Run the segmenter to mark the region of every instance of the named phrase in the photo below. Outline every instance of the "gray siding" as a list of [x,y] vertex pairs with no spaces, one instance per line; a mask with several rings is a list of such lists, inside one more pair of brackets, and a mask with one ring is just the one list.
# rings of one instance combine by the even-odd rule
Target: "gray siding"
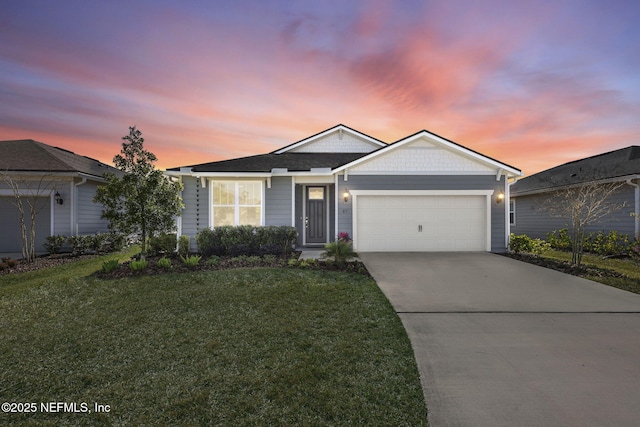
[[[92,202],[98,186],[97,182],[88,182],[77,187],[77,215],[76,219],[77,223],[77,232],[79,235],[92,234],[109,231],[109,224],[108,220],[100,218],[104,207],[100,204]],[[56,225],[58,222],[58,212],[56,212]],[[61,229],[65,228],[61,223]]]
[[265,199],[264,203],[265,209],[265,225],[270,226],[291,226],[292,222],[292,204],[291,177],[273,177],[271,180],[271,188],[265,188]]
[[[337,194],[342,194],[345,188],[352,190],[485,190],[504,191],[505,185],[505,177],[497,182],[494,175],[416,175],[398,176],[350,175],[346,183],[343,176],[339,176]],[[505,207],[503,203],[497,204],[493,197],[491,209],[491,250],[495,252],[504,252],[506,239],[505,232]],[[340,198],[338,209],[338,232],[347,232],[353,236],[352,211],[352,198],[346,203]]]
[[182,194],[183,203],[185,207],[182,212],[181,218],[182,224],[182,228],[181,233],[184,235],[195,236],[199,230],[207,228],[209,223],[209,189],[200,187],[200,180],[192,177],[183,177],[183,182],[184,188]]
[[[541,208],[544,202],[552,196],[548,193],[525,196],[511,196],[515,201],[515,225],[511,225],[511,232],[517,235],[525,234],[533,238],[545,239],[547,233],[564,228],[570,228],[566,219],[554,217],[548,212]],[[593,232],[602,231],[607,232],[614,230],[633,237],[635,232],[635,218],[630,215],[634,209],[635,197],[634,188],[630,186],[623,186],[615,195],[610,198],[609,202],[626,205],[623,209],[614,213],[606,220],[588,227],[587,232]]]

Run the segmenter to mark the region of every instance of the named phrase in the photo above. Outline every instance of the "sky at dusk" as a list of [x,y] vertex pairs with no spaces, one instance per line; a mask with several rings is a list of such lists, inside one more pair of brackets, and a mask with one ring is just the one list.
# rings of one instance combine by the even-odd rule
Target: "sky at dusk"
[[640,143],[640,2],[633,0],[565,1],[561,0],[311,1],[158,1],[59,1],[3,0],[0,12],[0,140],[31,138],[110,163],[132,124],[143,132],[146,148],[156,154],[161,169],[269,152],[341,123],[389,143],[425,129],[518,168],[528,175],[564,162]]

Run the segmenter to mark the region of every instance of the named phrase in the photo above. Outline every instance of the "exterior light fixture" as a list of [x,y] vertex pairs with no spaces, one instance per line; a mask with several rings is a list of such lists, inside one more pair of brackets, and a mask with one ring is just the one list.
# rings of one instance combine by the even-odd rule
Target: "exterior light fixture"
[[63,200],[61,196],[57,190],[54,196],[55,200],[55,201],[58,205],[62,205],[64,201]]
[[349,195],[350,195],[348,190],[346,187],[343,193],[343,198],[345,203],[347,203],[349,199]]
[[503,202],[505,197],[505,196],[504,192],[501,191],[497,194],[496,199],[496,203],[499,204]]

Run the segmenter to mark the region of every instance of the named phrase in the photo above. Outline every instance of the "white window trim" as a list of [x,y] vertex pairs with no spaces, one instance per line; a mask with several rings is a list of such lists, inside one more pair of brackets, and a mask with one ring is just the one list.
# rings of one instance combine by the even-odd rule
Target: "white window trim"
[[[259,226],[264,226],[265,222],[265,189],[264,180],[248,179],[240,180],[208,179],[208,190],[210,203],[209,210],[209,227],[211,228],[215,227],[214,216],[215,207],[214,204],[214,183],[219,182],[234,183],[234,205],[217,205],[223,207],[234,207],[234,226],[240,225],[239,220],[240,210],[238,209],[240,206],[251,207],[260,207],[260,222]],[[247,183],[259,183],[261,190],[261,201],[260,205],[239,205],[239,195],[238,186],[240,182]]]

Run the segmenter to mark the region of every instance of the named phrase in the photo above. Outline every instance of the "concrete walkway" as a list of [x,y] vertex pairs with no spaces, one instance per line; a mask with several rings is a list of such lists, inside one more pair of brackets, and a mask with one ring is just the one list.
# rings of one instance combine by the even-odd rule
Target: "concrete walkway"
[[432,426],[574,426],[591,425],[640,426],[640,296],[568,275],[488,253],[364,253],[361,258],[397,311],[409,335],[416,357]]

